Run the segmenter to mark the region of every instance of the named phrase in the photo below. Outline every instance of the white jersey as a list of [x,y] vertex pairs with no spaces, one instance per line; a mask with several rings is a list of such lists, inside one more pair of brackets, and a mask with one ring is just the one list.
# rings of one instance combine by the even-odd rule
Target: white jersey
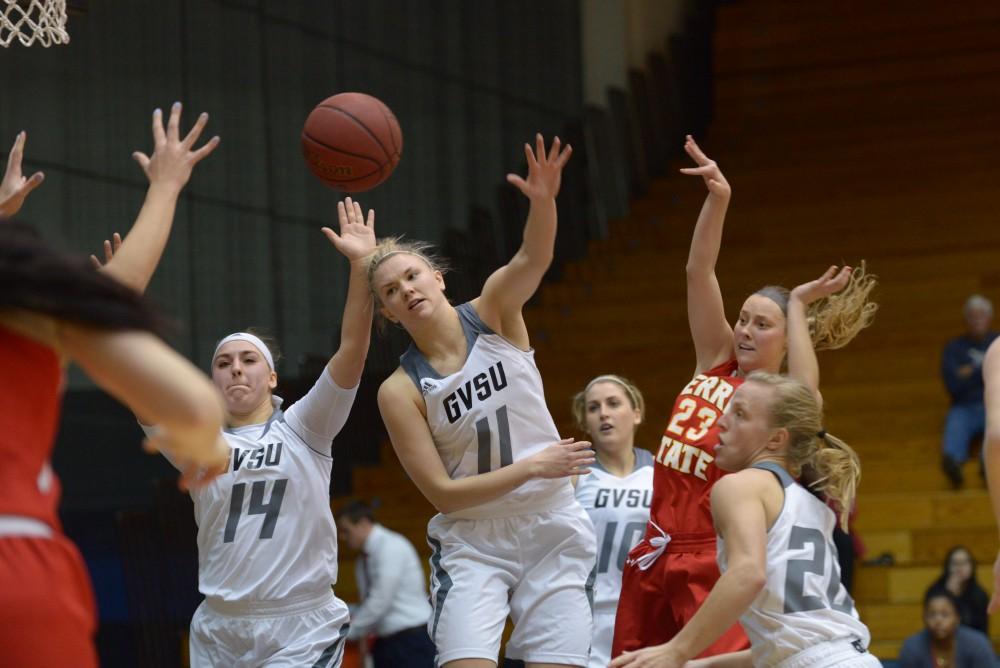
[[357,391],[338,388],[325,368],[319,379],[302,399],[283,412],[277,405],[267,423],[225,430],[224,437],[231,449],[229,470],[204,487],[191,491],[198,530],[199,568],[199,590],[211,601],[248,604],[308,597],[331,587],[337,580],[337,538],[329,497],[332,463],[332,439],[345,423]]
[[576,498],[587,512],[594,525],[598,546],[594,604],[594,612],[615,614],[621,589],[622,571],[628,553],[643,536],[649,519],[653,474],[653,458],[649,450],[635,449],[636,458],[634,470],[622,479],[608,472],[596,462],[590,466],[591,473],[579,479],[576,488]]
[[[838,640],[851,642],[860,648],[868,648],[870,632],[860,620],[852,599],[841,583],[836,549],[832,539],[836,518],[832,510],[797,482],[779,465],[764,461],[753,466],[774,473],[784,487],[783,508],[768,533],[766,585],[740,620],[751,642],[753,666],[776,666],[786,659],[822,643]],[[725,571],[727,566],[724,540],[718,539],[719,570]]]
[[[546,405],[541,377],[535,364],[533,351],[523,351],[485,325],[470,303],[456,307],[468,346],[467,357],[461,370],[447,376],[438,374],[414,345],[401,357],[401,366],[421,391],[426,404],[427,420],[436,448],[451,478],[458,479],[492,471],[535,454],[558,441],[560,437]],[[497,500],[449,514],[451,518],[474,519],[506,517],[544,511],[574,503],[572,487],[568,479],[533,479]]]

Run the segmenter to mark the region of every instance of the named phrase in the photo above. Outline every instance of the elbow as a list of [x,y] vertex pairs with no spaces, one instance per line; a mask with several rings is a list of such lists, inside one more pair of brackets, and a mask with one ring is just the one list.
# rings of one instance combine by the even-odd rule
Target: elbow
[[446,514],[456,512],[463,509],[462,507],[449,500],[447,493],[442,492],[438,492],[427,497],[430,502],[439,513]]
[[734,580],[738,581],[751,600],[757,596],[765,587],[767,582],[766,569],[763,564],[748,563],[744,563],[731,567],[728,572],[732,574]]

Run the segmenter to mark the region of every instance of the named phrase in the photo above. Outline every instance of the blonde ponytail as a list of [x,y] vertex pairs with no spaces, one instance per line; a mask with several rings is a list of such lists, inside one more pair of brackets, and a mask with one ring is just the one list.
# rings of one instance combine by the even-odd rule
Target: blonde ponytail
[[823,430],[821,410],[813,393],[801,382],[785,376],[757,371],[748,376],[747,381],[762,384],[772,388],[773,392],[770,408],[770,423],[772,427],[786,429],[789,435],[789,443],[786,455],[790,473],[797,477],[805,473],[809,487],[832,499],[839,508],[840,525],[846,532],[849,513],[853,505],[861,474],[860,461],[855,451],[842,440]]

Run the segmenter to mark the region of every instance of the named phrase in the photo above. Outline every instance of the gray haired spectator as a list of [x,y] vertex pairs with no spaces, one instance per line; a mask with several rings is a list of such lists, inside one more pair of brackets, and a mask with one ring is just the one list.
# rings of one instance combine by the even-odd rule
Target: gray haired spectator
[[982,363],[986,350],[998,334],[991,329],[993,307],[990,301],[980,295],[972,295],[966,302],[963,310],[967,326],[966,333],[949,341],[942,352],[941,375],[951,399],[951,406],[948,412],[944,430],[942,468],[955,488],[961,487],[963,480],[961,466],[968,460],[971,441],[982,437],[985,426],[985,411],[983,401]]

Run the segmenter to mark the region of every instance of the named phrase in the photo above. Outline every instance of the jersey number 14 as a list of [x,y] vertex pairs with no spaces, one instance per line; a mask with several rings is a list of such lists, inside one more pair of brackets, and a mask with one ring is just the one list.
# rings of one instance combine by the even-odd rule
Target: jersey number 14
[[[274,480],[269,500],[265,504],[264,499],[265,490],[269,480],[259,480],[252,483],[249,505],[247,509],[247,515],[264,515],[258,539],[268,539],[272,538],[287,486],[288,479]],[[238,525],[243,512],[246,483],[235,483],[232,488],[230,505],[228,517],[224,531],[224,543],[230,543],[234,541]]]

